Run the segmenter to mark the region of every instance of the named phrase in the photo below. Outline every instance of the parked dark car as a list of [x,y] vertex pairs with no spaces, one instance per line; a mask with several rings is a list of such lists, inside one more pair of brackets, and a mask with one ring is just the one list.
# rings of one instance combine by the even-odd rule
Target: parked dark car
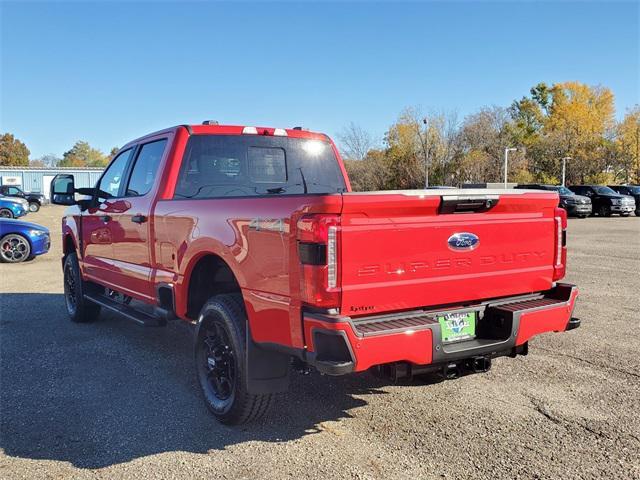
[[635,209],[635,202],[633,198],[628,196],[619,194],[607,186],[595,185],[580,185],[569,187],[575,194],[587,196],[591,199],[593,206],[593,211],[601,216],[610,216],[615,213],[624,216],[629,216]]
[[35,193],[25,192],[20,188],[16,186],[10,185],[4,185],[0,187],[0,194],[11,197],[18,197],[23,198],[27,200],[29,205],[29,212],[37,212],[40,208],[45,202],[45,196],[40,193]]
[[558,192],[560,198],[559,202],[559,206],[567,211],[567,214],[571,216],[576,216],[580,218],[585,218],[592,214],[592,204],[591,199],[587,196],[577,195],[567,188],[563,186],[539,184],[520,184],[513,188],[520,189],[535,189]]
[[48,252],[50,247],[50,234],[48,228],[32,223],[14,219],[0,218],[0,261],[7,263],[19,263],[31,258]]
[[635,215],[640,217],[640,185],[621,185],[615,186],[608,186],[616,192],[622,195],[626,195],[634,197],[635,202]]

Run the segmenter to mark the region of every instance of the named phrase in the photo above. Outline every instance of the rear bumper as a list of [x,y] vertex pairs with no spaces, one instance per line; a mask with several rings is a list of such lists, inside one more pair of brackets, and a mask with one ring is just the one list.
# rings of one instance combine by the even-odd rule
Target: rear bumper
[[[579,327],[580,321],[572,317],[578,292],[575,286],[567,284],[558,284],[554,289],[539,294],[498,299],[459,309],[425,310],[414,311],[397,314],[355,318],[311,313],[304,313],[305,338],[307,345],[306,360],[323,373],[338,375],[366,370],[374,366],[402,362],[420,366],[441,364],[479,357],[494,357],[515,354],[526,350],[527,341],[540,333],[565,331]],[[477,334],[475,339],[448,344],[442,343],[440,325],[435,318],[436,314],[474,310],[478,312]]]

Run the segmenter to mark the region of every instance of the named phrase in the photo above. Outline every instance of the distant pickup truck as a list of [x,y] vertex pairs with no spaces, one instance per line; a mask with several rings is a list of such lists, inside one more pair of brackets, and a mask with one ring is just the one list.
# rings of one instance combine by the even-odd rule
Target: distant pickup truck
[[122,147],[93,189],[75,189],[73,175],[58,174],[51,186],[52,203],[70,205],[62,221],[64,288],[67,312],[76,323],[94,320],[103,307],[144,325],[162,325],[175,318],[194,324],[196,371],[207,406],[222,423],[239,424],[263,415],[278,393],[287,390],[291,366],[339,375],[368,370],[397,379],[437,371],[447,378],[488,370],[494,357],[527,354],[529,340],[538,333],[569,330],[580,325],[572,315],[578,291],[575,286],[559,282],[566,273],[566,212],[558,207],[557,192],[518,190],[462,190],[452,189],[355,193],[351,189],[342,160],[333,142],[326,135],[303,130],[207,124],[177,126],[139,138]]

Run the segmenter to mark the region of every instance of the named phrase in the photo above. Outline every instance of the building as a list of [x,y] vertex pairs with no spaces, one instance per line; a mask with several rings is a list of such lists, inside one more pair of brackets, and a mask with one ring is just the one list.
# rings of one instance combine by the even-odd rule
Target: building
[[25,192],[34,192],[43,193],[48,200],[50,193],[50,184],[53,178],[58,174],[62,173],[74,175],[75,183],[76,188],[94,187],[105,168],[87,167],[64,167],[56,168],[22,167],[4,166],[0,165],[0,185],[11,185],[20,186]]

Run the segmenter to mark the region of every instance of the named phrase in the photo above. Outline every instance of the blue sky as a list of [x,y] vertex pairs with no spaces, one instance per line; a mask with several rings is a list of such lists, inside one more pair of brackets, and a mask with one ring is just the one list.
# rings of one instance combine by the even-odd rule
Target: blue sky
[[224,123],[290,127],[298,124],[334,135],[351,120],[380,137],[405,106],[418,105],[426,109],[456,110],[460,117],[491,104],[507,106],[541,80],[550,83],[572,80],[608,86],[615,92],[618,117],[640,100],[639,2],[537,2],[335,3],[87,2],[26,2],[1,2],[1,104],[0,131],[13,133],[27,144],[34,158],[49,153],[60,155],[78,139],[86,140],[104,151],[150,131],[181,123],[215,119]]

